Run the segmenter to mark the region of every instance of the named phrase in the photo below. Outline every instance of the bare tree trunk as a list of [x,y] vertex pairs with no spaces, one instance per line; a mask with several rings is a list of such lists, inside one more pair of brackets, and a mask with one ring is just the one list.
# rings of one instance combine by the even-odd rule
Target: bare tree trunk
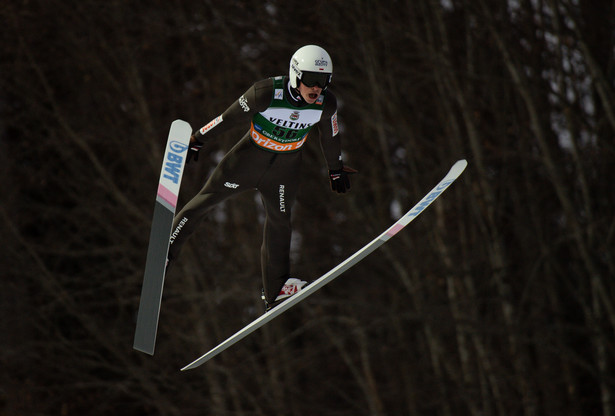
[[465,129],[473,154],[473,166],[478,174],[476,179],[480,186],[481,194],[484,195],[486,223],[484,229],[485,237],[489,238],[488,250],[493,276],[498,292],[509,345],[509,353],[517,374],[516,381],[524,398],[522,402],[525,410],[525,414],[529,416],[537,414],[537,398],[534,393],[534,389],[529,383],[529,359],[517,336],[518,330],[514,322],[515,311],[511,301],[512,297],[507,274],[509,260],[506,255],[505,246],[497,224],[496,213],[496,191],[488,181],[489,176],[484,162],[483,149],[480,143],[479,134],[474,122],[474,118],[471,113],[471,106],[453,71],[454,66],[448,58],[451,54],[447,41],[449,37],[442,19],[439,9],[434,9],[436,27],[432,30],[439,35],[439,39],[442,43],[442,54],[434,50],[434,54],[441,60],[442,64],[438,66],[443,72],[439,77],[443,89],[450,92],[450,96],[456,101],[463,120]]
[[326,322],[322,321],[323,326],[327,334],[327,338],[334,344],[343,361],[359,386],[363,396],[367,402],[368,415],[383,416],[386,414],[382,403],[371,367],[369,355],[367,348],[366,339],[361,325],[355,319],[338,317],[335,321],[347,329],[341,333],[356,333],[356,339],[355,340],[359,350],[358,358],[352,352],[353,348],[349,348],[345,344],[344,336],[332,329]]
[[[523,73],[508,51],[500,34],[496,29],[493,23],[493,19],[490,19],[489,29],[503,58],[507,68],[526,106],[530,120],[530,125],[542,153],[542,158],[559,200],[564,211],[575,242],[589,274],[592,299],[591,303],[595,320],[599,320],[604,316],[600,303],[612,311],[611,300],[599,296],[605,291],[602,285],[602,279],[592,257],[591,252],[584,237],[584,232],[578,221],[573,202],[570,198],[563,179],[552,154],[551,146],[543,129],[541,119],[532,93],[524,78]],[[606,361],[604,355],[605,347],[603,337],[599,335],[594,339],[598,365],[602,374],[606,369]],[[604,377],[600,377],[600,382],[604,405],[603,410],[606,415],[611,415],[613,410],[609,405],[611,395],[609,386],[604,382]],[[483,10],[488,17],[489,12],[483,2],[482,5]],[[610,313],[608,317],[613,318],[614,314]]]

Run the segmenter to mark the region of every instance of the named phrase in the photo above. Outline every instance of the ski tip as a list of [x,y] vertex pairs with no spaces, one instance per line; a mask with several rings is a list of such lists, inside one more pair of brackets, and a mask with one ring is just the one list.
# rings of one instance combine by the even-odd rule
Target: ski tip
[[187,122],[183,120],[179,119],[177,119],[172,122],[171,127],[171,131],[173,131],[178,135],[185,137],[187,139],[189,139],[192,133],[192,129],[191,125]]
[[466,159],[462,159],[460,160],[459,160],[452,166],[449,174],[454,174],[452,175],[458,176],[464,171],[468,164],[467,160]]
[[468,164],[467,160],[465,159],[461,159],[457,161],[454,166],[457,166],[465,168]]
[[189,125],[189,123],[185,121],[180,119],[176,119],[171,123],[172,127],[174,125]]

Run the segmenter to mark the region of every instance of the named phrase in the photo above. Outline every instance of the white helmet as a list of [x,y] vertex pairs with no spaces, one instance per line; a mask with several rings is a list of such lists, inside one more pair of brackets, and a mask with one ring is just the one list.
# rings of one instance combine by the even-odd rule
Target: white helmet
[[324,90],[331,81],[333,69],[333,63],[328,53],[321,47],[314,45],[306,45],[297,50],[293,55],[290,61],[289,77],[291,86],[297,89],[299,80],[305,85],[309,87],[317,85]]

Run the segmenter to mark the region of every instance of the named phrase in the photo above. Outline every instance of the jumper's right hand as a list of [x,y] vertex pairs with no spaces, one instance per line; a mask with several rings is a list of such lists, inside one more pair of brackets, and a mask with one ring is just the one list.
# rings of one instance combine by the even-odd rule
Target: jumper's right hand
[[194,135],[192,135],[190,139],[190,143],[186,162],[187,165],[193,157],[195,162],[199,161],[198,160],[199,151],[200,151],[204,144],[203,142],[197,139],[196,139]]

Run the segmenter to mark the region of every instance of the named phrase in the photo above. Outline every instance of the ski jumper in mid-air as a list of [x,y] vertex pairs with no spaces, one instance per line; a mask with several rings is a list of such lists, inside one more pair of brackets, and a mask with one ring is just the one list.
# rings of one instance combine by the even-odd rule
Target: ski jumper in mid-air
[[192,135],[188,159],[196,160],[203,145],[236,125],[246,125],[250,129],[225,156],[215,169],[200,192],[190,200],[174,218],[168,257],[168,265],[176,259],[181,247],[196,228],[210,208],[233,195],[250,190],[259,190],[266,214],[261,252],[261,263],[263,283],[263,297],[268,310],[301,290],[308,282],[290,276],[291,210],[296,197],[301,176],[302,148],[308,138],[320,135],[320,143],[328,168],[332,191],[343,193],[350,188],[348,175],[356,171],[343,165],[337,115],[336,97],[327,89],[332,77],[333,64],[327,52],[319,46],[307,45],[297,50],[291,58],[288,77],[280,76],[256,82],[224,112]]

